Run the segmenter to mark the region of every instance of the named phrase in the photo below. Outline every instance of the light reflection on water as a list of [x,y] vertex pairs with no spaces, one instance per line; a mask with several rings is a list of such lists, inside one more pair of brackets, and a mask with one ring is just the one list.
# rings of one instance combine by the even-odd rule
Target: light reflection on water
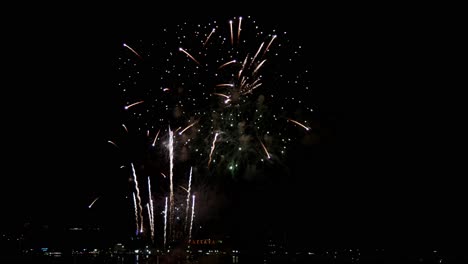
[[31,257],[15,260],[14,263],[59,264],[133,264],[187,264],[217,264],[215,263],[224,264],[240,263],[237,256],[235,258],[231,256],[203,256],[189,260],[184,257],[165,256],[153,255],[155,256],[139,255],[116,255],[112,256],[106,255],[91,256],[87,255],[77,255],[73,256],[61,256],[57,257],[45,256],[39,256]]
[[[146,255],[135,255],[131,254],[125,255],[107,255],[103,254],[98,256],[86,255],[65,255],[53,257],[51,256],[38,255],[34,256],[20,256],[4,258],[0,257],[0,263],[9,263],[24,264],[28,263],[41,264],[245,264],[249,263],[258,264],[295,263],[310,263],[315,262],[310,258],[295,258],[291,259],[288,257],[269,257],[261,254],[255,255],[244,255],[240,256],[236,255],[201,255],[188,259],[185,257],[166,256],[154,255],[150,256]],[[334,261],[324,262],[323,261],[319,263],[335,263]]]

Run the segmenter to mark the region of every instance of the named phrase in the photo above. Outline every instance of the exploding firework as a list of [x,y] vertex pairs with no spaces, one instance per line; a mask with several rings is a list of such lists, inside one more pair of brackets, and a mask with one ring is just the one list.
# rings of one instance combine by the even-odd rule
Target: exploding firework
[[[192,167],[197,168],[198,177],[217,177],[223,179],[250,179],[260,171],[286,157],[288,148],[294,142],[314,132],[312,124],[313,109],[307,100],[311,90],[308,61],[301,58],[302,46],[292,41],[286,31],[261,26],[251,17],[236,17],[230,20],[212,21],[205,25],[184,23],[175,27],[162,28],[157,40],[124,40],[122,55],[118,60],[118,87],[121,93],[121,119],[126,132],[111,136],[115,141],[107,140],[123,154],[123,162],[131,164],[135,189],[134,198],[137,226],[143,233],[141,199],[134,164],[138,164],[139,174],[155,175],[157,189],[151,190],[148,177],[148,204],[150,231],[154,234],[153,203],[150,192],[158,192],[154,203],[163,204],[165,199],[164,220],[164,245],[175,238],[175,229],[181,226],[185,234],[191,237],[195,198],[190,192],[198,188],[192,181]],[[189,186],[182,195],[175,195],[174,186]],[[186,175],[189,167],[190,173],[188,184],[181,175]],[[190,216],[190,197],[192,197],[192,211]],[[296,61],[302,66],[292,68]],[[202,219],[202,215],[198,213],[197,219]]]

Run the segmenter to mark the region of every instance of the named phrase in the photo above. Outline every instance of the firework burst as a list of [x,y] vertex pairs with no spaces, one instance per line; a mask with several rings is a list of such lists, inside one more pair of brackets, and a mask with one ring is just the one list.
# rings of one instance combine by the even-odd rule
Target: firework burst
[[[178,218],[185,219],[181,225],[186,233],[188,224],[191,236],[195,196],[190,193],[198,188],[192,181],[192,167],[199,168],[197,177],[242,178],[252,177],[260,170],[286,156],[288,147],[295,141],[313,131],[311,122],[313,110],[307,99],[310,91],[310,70],[301,58],[302,46],[291,41],[287,32],[260,26],[252,17],[237,17],[220,21],[212,21],[205,24],[185,24],[164,28],[156,34],[158,40],[124,40],[122,56],[118,58],[118,87],[121,93],[121,123],[125,124],[125,132],[112,136],[113,141],[107,141],[124,153],[124,162],[132,164],[135,183],[137,185],[133,164],[139,164],[139,174],[153,175],[160,194],[154,203],[166,203],[164,213],[164,242],[173,240]],[[174,192],[174,186],[188,186],[180,199]],[[136,202],[141,215],[141,198],[136,188]],[[150,215],[153,215],[151,194],[148,199]],[[188,172],[190,170],[189,183],[181,176]],[[189,216],[190,198],[192,196],[192,212]],[[299,60],[301,67],[290,68]],[[139,227],[142,231],[143,224],[140,220]],[[197,219],[202,219],[202,215],[198,214]],[[156,221],[150,218],[151,225]]]

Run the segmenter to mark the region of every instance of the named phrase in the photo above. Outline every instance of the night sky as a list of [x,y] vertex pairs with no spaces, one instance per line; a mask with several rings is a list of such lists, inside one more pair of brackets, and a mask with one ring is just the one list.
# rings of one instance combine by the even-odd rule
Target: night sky
[[[406,73],[403,53],[409,56],[417,45],[410,44],[415,38],[410,29],[399,35],[388,22],[375,23],[375,17],[359,18],[334,14],[313,17],[297,16],[293,17],[243,15],[241,39],[246,37],[244,46],[236,54],[229,39],[229,19],[237,26],[239,15],[213,16],[197,15],[190,19],[181,15],[168,19],[156,18],[127,21],[116,18],[88,24],[71,24],[61,28],[54,22],[26,26],[30,34],[13,32],[11,47],[2,51],[9,62],[2,107],[3,127],[3,169],[1,198],[3,230],[20,229],[27,222],[63,225],[99,223],[116,231],[122,226],[127,227],[132,208],[124,196],[131,195],[130,161],[134,161],[141,172],[154,172],[154,186],[162,183],[158,170],[168,174],[167,157],[160,155],[167,152],[161,144],[159,152],[148,152],[144,135],[149,127],[151,139],[160,127],[162,139],[167,139],[167,123],[172,122],[176,128],[191,118],[201,120],[206,127],[192,141],[208,154],[211,143],[199,139],[213,139],[208,132],[212,120],[195,115],[193,110],[207,111],[213,104],[213,97],[185,109],[187,113],[177,119],[159,103],[137,105],[125,111],[124,106],[139,100],[152,101],[160,94],[169,104],[177,104],[174,86],[187,87],[183,95],[203,98],[195,89],[209,89],[224,76],[212,77],[219,65],[235,57],[253,56],[263,40],[265,47],[273,34],[279,34],[268,51],[280,55],[268,57],[261,74],[265,84],[252,92],[251,102],[263,93],[272,113],[304,117],[312,130],[306,131],[285,121],[263,119],[259,126],[268,126],[279,140],[270,144],[277,158],[262,167],[258,163],[264,153],[259,142],[249,144],[256,156],[244,156],[220,145],[219,152],[246,164],[256,163],[256,173],[231,173],[225,168],[214,169],[208,175],[196,174],[201,191],[218,197],[200,211],[200,218],[220,229],[247,236],[269,233],[286,235],[293,242],[305,241],[312,245],[386,245],[391,240],[406,245],[444,245],[466,235],[462,205],[464,195],[446,162],[429,156],[428,152],[435,139],[425,133],[419,133],[418,125],[428,119],[420,111],[411,88],[415,82],[406,82],[396,76]],[[206,50],[205,61],[196,69],[196,63],[178,49],[177,36],[186,35],[199,41],[187,40],[186,48],[190,51],[205,40],[214,20],[220,35],[213,35],[213,48]],[[292,138],[285,155],[279,156],[282,146],[279,133]],[[178,167],[206,164],[206,156],[185,161]],[[124,137],[123,123],[134,132],[133,136]],[[160,33],[165,28],[174,29],[181,24],[180,32]],[[274,87],[274,100],[269,100],[269,87]],[[101,197],[91,210],[87,206],[97,197]],[[130,109],[143,114],[140,118],[129,113]],[[148,158],[158,160],[154,166],[148,163]],[[175,177],[188,174],[180,169]],[[259,25],[262,35],[252,28]],[[110,144],[109,139],[119,145],[120,149]],[[166,85],[172,94],[164,95]],[[202,25],[198,34],[195,29],[197,24]],[[261,129],[256,132],[263,137],[265,131]],[[224,35],[225,41],[214,39]],[[201,68],[207,62],[209,70]],[[127,48],[132,46],[139,55]]]

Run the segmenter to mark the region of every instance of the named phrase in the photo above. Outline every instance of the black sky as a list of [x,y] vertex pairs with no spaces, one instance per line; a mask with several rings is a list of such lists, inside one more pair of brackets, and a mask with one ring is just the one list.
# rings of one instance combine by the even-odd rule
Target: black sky
[[[396,240],[404,244],[433,244],[450,243],[467,234],[463,213],[463,192],[443,159],[434,160],[427,152],[434,139],[419,131],[418,124],[428,118],[413,110],[418,106],[412,86],[418,85],[400,76],[408,76],[407,61],[414,62],[418,54],[418,36],[424,36],[424,29],[417,26],[404,27],[396,21],[381,21],[377,15],[361,17],[334,12],[318,17],[296,16],[292,18],[273,16],[264,19],[290,29],[292,35],[303,40],[316,70],[316,84],[320,107],[321,144],[299,148],[296,158],[290,161],[291,178],[277,180],[271,185],[248,186],[244,198],[250,196],[264,206],[255,193],[276,194],[296,202],[287,204],[276,197],[277,205],[269,204],[267,212],[278,211],[279,220],[271,223],[285,227],[298,239],[310,239],[315,243],[342,244],[385,244]],[[112,185],[108,169],[111,162],[106,156],[109,127],[115,123],[117,93],[114,89],[114,62],[124,39],[168,21],[161,18],[134,20],[114,18],[85,23],[83,18],[62,26],[56,21],[26,26],[27,31],[14,31],[10,46],[3,50],[8,62],[7,79],[4,83],[6,93],[2,103],[3,167],[1,199],[3,220],[8,224],[1,227],[20,226],[26,221],[55,222],[79,221],[79,213],[95,196],[105,192],[115,194],[121,187]],[[260,216],[255,203],[240,201],[248,209],[238,208],[236,212]],[[187,19],[181,15],[171,17],[174,21]]]

